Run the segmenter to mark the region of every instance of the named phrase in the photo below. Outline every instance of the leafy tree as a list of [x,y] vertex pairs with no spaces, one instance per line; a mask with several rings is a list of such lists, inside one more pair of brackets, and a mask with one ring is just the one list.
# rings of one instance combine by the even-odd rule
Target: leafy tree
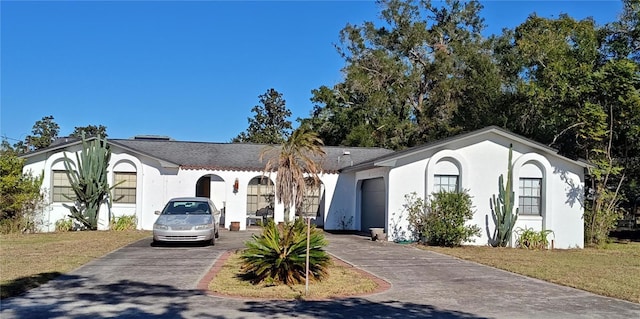
[[25,138],[25,142],[27,146],[29,151],[31,151],[43,148],[50,146],[53,141],[57,138],[60,128],[58,124],[54,122],[54,117],[50,115],[51,116],[46,116],[39,120],[35,123],[32,129],[32,134],[34,135],[29,135]]
[[83,135],[87,137],[98,136],[107,137],[106,128],[105,126],[101,125],[97,126],[93,125],[87,125],[89,126],[79,127],[75,127],[73,132],[68,136],[72,137],[81,138]]
[[[501,115],[510,129],[538,141],[558,148],[562,154],[572,157],[583,157],[597,165],[589,171],[588,198],[585,214],[585,242],[589,245],[603,243],[621,213],[620,205],[626,194],[637,193],[638,165],[633,159],[640,149],[639,133],[640,118],[639,79],[638,64],[633,58],[632,40],[616,41],[621,22],[614,23],[599,29],[591,19],[577,21],[564,14],[556,19],[545,19],[533,15],[513,31],[505,32],[501,38],[494,39],[494,49],[505,81],[504,110]],[[630,6],[625,5],[628,18]],[[626,52],[621,44],[628,46]]]
[[[279,203],[283,203],[285,208],[285,222],[290,221],[290,207],[295,207],[297,211],[302,207],[307,187],[317,187],[320,182],[318,175],[322,171],[321,159],[325,154],[322,140],[318,137],[316,133],[308,130],[304,127],[300,127],[282,144],[278,147],[273,146],[267,148],[260,153],[260,160],[268,158],[264,171],[269,173],[276,172],[276,177],[275,194]],[[309,177],[312,181],[310,184]]]
[[[255,283],[271,280],[275,282],[289,285],[301,283],[305,281],[306,268],[307,232],[306,226],[300,218],[294,222],[278,226],[271,220],[264,226],[260,235],[253,235],[252,240],[245,243],[247,249],[242,252],[244,278]],[[327,268],[330,263],[330,258],[324,249],[327,244],[322,232],[313,227],[309,236],[309,272],[311,280],[320,280],[327,275]]]
[[594,76],[596,80],[595,89],[599,92],[597,101],[603,108],[608,110],[606,138],[602,140],[591,150],[587,151],[587,158],[597,166],[589,169],[590,176],[588,188],[589,192],[589,199],[585,213],[585,242],[589,245],[601,245],[606,243],[609,232],[615,228],[617,220],[622,217],[623,211],[621,205],[626,196],[632,203],[638,193],[639,169],[637,159],[637,155],[640,150],[640,70],[639,65],[624,57],[624,59],[608,61]]
[[539,141],[559,148],[562,153],[571,156],[584,155],[584,150],[589,148],[593,142],[602,138],[606,124],[606,115],[600,106],[593,102],[593,75],[599,65],[600,57],[598,50],[599,44],[598,32],[592,19],[577,21],[566,15],[562,15],[557,19],[548,19],[532,15],[512,32],[503,34],[507,39],[498,40],[497,56],[505,74],[511,75],[512,82],[504,86],[512,88],[510,104],[511,109],[507,114],[507,126],[512,130]]
[[628,58],[633,60],[637,63],[640,63],[640,0],[623,0],[623,10],[618,21],[615,21],[608,24],[605,31],[607,40],[604,50],[608,55],[614,59]]
[[107,173],[111,152],[107,144],[106,140],[99,136],[92,141],[88,141],[82,136],[82,152],[76,154],[76,160],[75,164],[69,160],[65,153],[64,155],[66,160],[64,164],[67,176],[75,195],[76,205],[68,207],[70,211],[70,217],[76,220],[85,227],[91,230],[96,230],[98,225],[97,223],[101,204],[107,200],[111,190],[108,184]]
[[24,159],[19,158],[14,150],[9,147],[7,142],[3,140],[3,145],[0,149],[0,195],[0,232],[5,233],[9,232],[36,231],[37,229],[36,214],[44,199],[41,190],[43,175],[34,176],[30,173],[23,173]]
[[256,115],[252,118],[248,118],[249,126],[246,132],[242,132],[231,141],[235,142],[243,142],[270,144],[279,144],[285,141],[289,134],[292,128],[292,124],[287,118],[291,116],[291,111],[287,109],[282,94],[271,88],[265,93],[259,96],[261,105],[253,106],[252,111]]
[[303,124],[319,132],[320,136],[332,145],[378,146],[399,149],[457,133],[465,128],[460,125],[482,126],[490,113],[486,110],[494,107],[494,100],[499,98],[500,87],[499,72],[488,52],[489,43],[481,37],[480,32],[483,26],[479,13],[481,6],[477,1],[466,2],[451,0],[438,7],[427,1],[379,0],[382,9],[381,14],[384,26],[377,26],[371,21],[359,26],[348,25],[340,32],[341,46],[337,49],[347,63],[344,68],[345,80],[332,88],[323,87],[313,91],[315,106],[310,119],[304,120]]

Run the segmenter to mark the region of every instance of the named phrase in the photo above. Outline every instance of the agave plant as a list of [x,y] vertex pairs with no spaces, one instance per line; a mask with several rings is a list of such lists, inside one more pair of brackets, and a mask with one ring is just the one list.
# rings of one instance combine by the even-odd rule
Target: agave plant
[[[243,277],[255,284],[265,281],[289,285],[305,283],[307,236],[306,226],[301,218],[295,221],[276,226],[273,220],[269,220],[264,226],[260,235],[254,235],[251,241],[245,243],[246,248],[243,252],[241,257],[243,261]],[[321,280],[327,273],[327,268],[330,263],[330,258],[324,249],[327,244],[323,234],[318,230],[314,228],[310,231],[309,254],[309,280],[314,281]]]

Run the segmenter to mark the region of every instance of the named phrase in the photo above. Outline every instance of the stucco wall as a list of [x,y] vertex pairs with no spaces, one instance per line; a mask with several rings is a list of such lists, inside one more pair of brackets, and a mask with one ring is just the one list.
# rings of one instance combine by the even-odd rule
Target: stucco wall
[[[195,196],[197,181],[204,176],[211,176],[210,196],[217,208],[225,211],[224,226],[228,228],[231,221],[240,221],[241,230],[246,229],[247,215],[246,211],[247,187],[251,178],[263,176],[261,171],[232,171],[197,169],[181,169],[174,167],[165,167],[157,160],[141,154],[135,154],[113,145],[108,175],[109,181],[113,185],[114,168],[118,171],[137,172],[136,204],[113,203],[111,210],[112,216],[136,215],[139,229],[151,230],[157,217],[155,211],[161,211],[168,200],[175,197],[188,197]],[[63,206],[74,203],[55,203],[51,202],[52,183],[51,178],[53,169],[63,170],[64,151],[36,155],[28,159],[24,169],[38,175],[44,171],[43,190],[46,195],[47,204],[41,215],[43,231],[54,231],[56,221],[69,215],[69,209]],[[321,174],[320,178],[324,186],[325,204],[321,205],[324,210],[320,218],[326,219],[332,206],[328,201],[334,196],[334,189],[338,181],[338,174]],[[105,204],[100,212],[99,229],[108,229],[108,208]],[[284,206],[276,201],[274,217],[276,221],[284,221]],[[80,151],[81,145],[75,145],[66,150],[67,157],[75,162],[74,152]],[[234,193],[233,184],[237,178],[239,186],[238,191]],[[275,182],[275,174],[269,177]],[[296,212],[292,208],[291,215]],[[323,220],[315,223],[323,224]]]
[[[430,150],[407,160],[400,160],[390,172],[389,177],[389,223],[387,227],[391,240],[402,237],[403,233],[398,233],[398,229],[406,231],[408,226],[405,219],[393,220],[394,217],[406,215],[402,206],[405,202],[404,196],[413,192],[424,198],[433,192],[433,182],[434,168],[439,161],[448,160],[456,163],[461,170],[460,183],[463,189],[467,189],[472,197],[475,213],[470,223],[478,225],[482,230],[481,236],[474,238],[475,242],[468,244],[487,245],[493,234],[494,226],[489,200],[493,195],[498,193],[498,179],[501,174],[507,175],[508,157],[510,141],[500,136],[495,136],[490,140],[468,140],[466,145],[460,143],[454,148]],[[557,156],[542,155],[527,146],[514,144],[513,149],[514,182],[515,200],[518,204],[518,181],[520,177],[531,177],[527,165],[534,163],[543,173],[543,216],[532,216],[520,215],[515,228],[531,228],[535,230],[550,229],[555,233],[550,236],[556,248],[583,247],[582,199],[583,189],[583,168]]]
[[[434,174],[438,171],[459,173],[461,188],[468,190],[473,199],[475,214],[470,222],[480,226],[482,232],[472,244],[486,245],[492,236],[494,228],[489,201],[492,196],[498,192],[498,176],[507,173],[509,145],[513,143],[514,186],[517,194],[517,182],[520,177],[539,174],[544,179],[543,216],[520,216],[515,228],[549,229],[555,233],[550,236],[556,248],[583,247],[583,167],[558,155],[542,152],[528,143],[514,143],[511,139],[499,134],[490,133],[462,139],[455,139],[439,147],[420,150],[383,162],[378,162],[378,167],[360,170],[347,170],[339,174],[322,174],[320,178],[324,185],[324,197],[323,214],[315,224],[324,224],[325,229],[360,229],[361,207],[361,185],[364,180],[375,178],[383,178],[387,190],[385,215],[389,240],[407,239],[410,235],[403,206],[405,202],[405,195],[414,193],[425,199],[433,192]],[[181,169],[147,156],[113,146],[111,162],[109,168],[109,180],[113,183],[113,170],[135,171],[137,175],[137,202],[133,204],[114,204],[111,211],[114,216],[135,214],[138,218],[139,228],[150,230],[157,217],[153,212],[161,210],[169,198],[195,195],[197,181],[204,176],[211,176],[211,198],[218,208],[225,210],[224,226],[228,228],[231,221],[239,221],[242,229],[246,226],[246,211],[247,185],[251,179],[263,175],[258,171],[232,171],[197,169]],[[49,203],[42,213],[43,231],[54,231],[55,221],[68,215],[69,211],[62,203],[51,203],[51,169],[62,169],[63,151],[59,151],[29,156],[24,170],[37,174],[44,172],[43,190]],[[284,221],[284,207],[276,202],[274,217],[276,221]],[[108,216],[103,208],[99,228],[106,229],[108,225]],[[80,150],[80,144],[67,148],[68,158],[75,160],[73,153]],[[233,184],[237,178],[239,186],[238,191],[234,193]],[[275,174],[270,178],[275,182]]]

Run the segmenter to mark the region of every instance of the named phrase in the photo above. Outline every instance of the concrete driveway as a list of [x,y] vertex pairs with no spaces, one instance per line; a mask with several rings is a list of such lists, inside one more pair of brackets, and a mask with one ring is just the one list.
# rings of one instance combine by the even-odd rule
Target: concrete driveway
[[382,277],[392,284],[391,289],[375,295],[337,300],[304,302],[292,301],[255,301],[213,297],[195,288],[199,280],[224,251],[241,248],[243,241],[249,239],[251,232],[230,232],[224,231],[214,247],[184,246],[150,247],[151,239],[143,240],[105,256],[22,296],[2,301],[0,317],[4,319],[15,318],[295,318],[622,318],[640,318],[640,305],[595,295],[581,291],[551,284],[415,248],[388,243],[372,242],[365,237],[327,234],[331,253],[356,266]]

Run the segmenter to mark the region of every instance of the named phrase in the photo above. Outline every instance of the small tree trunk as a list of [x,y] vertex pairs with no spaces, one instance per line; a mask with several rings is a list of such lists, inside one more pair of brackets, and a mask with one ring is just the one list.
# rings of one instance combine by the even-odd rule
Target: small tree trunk
[[290,209],[289,207],[285,207],[284,214],[284,220],[285,222],[289,222],[290,220]]

